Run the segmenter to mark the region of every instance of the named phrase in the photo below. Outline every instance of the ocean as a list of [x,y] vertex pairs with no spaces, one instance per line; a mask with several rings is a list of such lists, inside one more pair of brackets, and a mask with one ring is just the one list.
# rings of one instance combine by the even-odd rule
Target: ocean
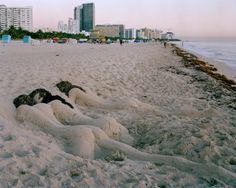
[[182,38],[183,44],[183,48],[194,53],[195,53],[208,59],[226,64],[229,68],[236,72],[236,38],[226,38],[222,39],[212,38]]

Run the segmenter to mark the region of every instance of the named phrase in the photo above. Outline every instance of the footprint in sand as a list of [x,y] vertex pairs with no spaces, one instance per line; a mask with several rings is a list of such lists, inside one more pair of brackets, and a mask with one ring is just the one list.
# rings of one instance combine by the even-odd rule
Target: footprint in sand
[[6,135],[2,137],[3,141],[7,142],[10,141],[14,141],[16,138],[16,136],[9,134]]
[[39,176],[32,174],[22,174],[20,177],[20,179],[22,183],[25,187],[43,187],[44,185],[42,181],[41,181]]
[[5,159],[14,157],[12,156],[14,155],[10,152],[3,152],[1,153],[0,154],[0,158],[4,158]]
[[32,151],[38,158],[39,156],[39,155],[41,151],[42,150],[38,147],[34,146],[32,147]]
[[28,151],[18,150],[14,152],[16,156],[21,157],[25,157],[31,153]]

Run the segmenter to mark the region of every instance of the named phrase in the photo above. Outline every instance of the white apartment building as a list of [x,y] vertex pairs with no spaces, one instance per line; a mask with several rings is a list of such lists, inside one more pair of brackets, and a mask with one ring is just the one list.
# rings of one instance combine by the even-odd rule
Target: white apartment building
[[18,28],[20,27],[25,30],[32,31],[33,27],[33,20],[32,11],[32,7],[7,7],[4,5],[0,5],[0,30],[4,30],[9,28],[11,26],[15,26],[13,27]]
[[79,20],[75,20],[71,18],[68,19],[68,24],[64,24],[64,22],[63,21],[59,21],[58,24],[57,31],[60,32],[68,33],[72,34],[76,34],[80,33],[80,22]]
[[136,29],[132,28],[130,29],[125,29],[125,38],[130,39],[135,39],[136,37]]
[[145,35],[143,31],[140,29],[141,30],[136,30],[136,38],[143,39],[145,39]]
[[81,33],[80,32],[80,20],[75,20],[71,18],[69,18],[68,23],[68,33],[75,34]]
[[57,28],[58,32],[64,32],[64,22],[63,21],[59,21],[58,24]]

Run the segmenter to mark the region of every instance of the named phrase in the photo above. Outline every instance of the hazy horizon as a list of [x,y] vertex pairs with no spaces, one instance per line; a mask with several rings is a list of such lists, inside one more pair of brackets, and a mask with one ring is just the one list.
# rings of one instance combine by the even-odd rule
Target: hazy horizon
[[95,0],[91,1],[85,0],[80,1],[76,0],[71,0],[68,4],[68,0],[1,0],[1,4],[8,6],[33,6],[33,22],[34,28],[49,28],[56,29],[57,27],[58,21],[62,20],[67,23],[69,17],[73,17],[73,13],[74,7],[84,3],[93,2],[95,3],[95,24],[124,24],[128,28],[144,28],[142,27],[154,28],[166,31],[173,31],[176,35],[181,36],[222,37],[236,37],[236,0],[177,0],[120,0],[116,2],[112,2],[103,0]]

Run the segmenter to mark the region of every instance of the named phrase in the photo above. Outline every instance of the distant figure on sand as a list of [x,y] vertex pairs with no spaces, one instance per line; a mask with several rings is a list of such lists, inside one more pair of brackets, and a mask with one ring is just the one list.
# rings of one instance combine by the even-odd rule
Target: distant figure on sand
[[121,38],[119,41],[121,46],[122,46],[123,42],[123,40]]
[[167,43],[168,42],[164,41],[164,47],[166,48]]

